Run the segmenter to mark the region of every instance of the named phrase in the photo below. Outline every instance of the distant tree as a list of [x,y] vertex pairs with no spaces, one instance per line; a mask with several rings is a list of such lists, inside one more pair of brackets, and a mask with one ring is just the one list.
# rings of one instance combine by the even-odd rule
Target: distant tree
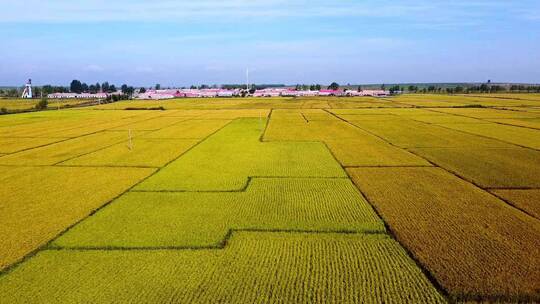
[[320,84],[316,84],[315,86],[315,90],[320,91],[322,87],[321,86]]
[[393,86],[389,88],[390,94],[395,94],[399,92],[400,91],[400,87],[398,85],[394,85],[396,86]]
[[203,83],[200,87],[200,89],[209,89],[210,87],[208,85],[204,84]]
[[96,92],[101,92],[101,87],[98,81],[95,85]]
[[461,86],[457,86],[454,91],[456,94],[462,93],[464,92],[464,88]]
[[124,83],[121,87],[121,90],[123,94],[127,94],[128,86],[125,84]]
[[160,84],[156,84],[155,86],[155,90],[160,90],[161,89],[161,85]]
[[39,87],[33,87],[33,96],[36,97],[41,96],[42,94],[42,89]]
[[328,89],[331,90],[339,90],[340,87],[338,83],[334,82],[329,85],[331,86],[328,86]]
[[89,92],[93,94],[98,92],[97,91],[97,90],[95,85],[91,84],[89,87]]
[[79,80],[73,80],[70,85],[70,91],[74,93],[78,93],[78,94],[82,93],[83,89],[82,84]]
[[89,91],[89,87],[86,83],[82,83],[81,86],[82,92],[87,92]]
[[385,89],[386,91],[386,87],[385,84],[382,84],[380,89],[384,91]]
[[53,88],[51,85],[45,85],[42,87],[42,91],[44,95],[46,95],[54,93]]
[[109,86],[109,88],[108,92],[113,93],[117,91],[117,89],[114,84],[113,84]]
[[139,93],[140,93],[143,94],[141,93],[146,93],[146,89],[143,87],[141,87],[139,91]]
[[357,90],[358,92],[362,92],[363,90],[362,86],[359,85]]
[[7,91],[7,96],[10,97],[20,97],[19,95],[19,91],[16,89],[12,88]]
[[110,89],[110,86],[108,82],[103,82],[101,86],[102,92],[108,93]]
[[482,84],[479,89],[481,93],[482,92],[484,93],[489,92],[489,86],[486,84]]
[[133,95],[135,90],[133,86],[129,86],[126,88],[125,89],[124,95],[125,93],[130,99]]

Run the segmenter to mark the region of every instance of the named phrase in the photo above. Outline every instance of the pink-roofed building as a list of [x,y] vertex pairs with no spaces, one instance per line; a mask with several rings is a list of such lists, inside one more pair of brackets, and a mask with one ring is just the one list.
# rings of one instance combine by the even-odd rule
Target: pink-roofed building
[[320,90],[319,92],[319,96],[340,96],[342,95],[342,91],[338,90]]

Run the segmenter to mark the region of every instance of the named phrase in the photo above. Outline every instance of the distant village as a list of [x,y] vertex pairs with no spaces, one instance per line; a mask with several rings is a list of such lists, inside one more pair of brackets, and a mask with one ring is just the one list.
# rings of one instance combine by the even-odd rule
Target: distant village
[[[290,88],[269,88],[253,90],[249,91],[244,89],[231,89],[210,88],[206,89],[163,89],[135,90],[132,95],[132,98],[139,99],[154,100],[158,100],[178,98],[213,98],[220,97],[224,98],[229,97],[304,97],[327,96],[348,96],[346,97],[361,96],[384,97],[390,95],[390,91],[382,90],[346,90],[335,89],[307,90],[301,90]],[[111,93],[56,93],[48,94],[47,97],[51,99],[105,99],[114,94],[122,94],[122,90]]]

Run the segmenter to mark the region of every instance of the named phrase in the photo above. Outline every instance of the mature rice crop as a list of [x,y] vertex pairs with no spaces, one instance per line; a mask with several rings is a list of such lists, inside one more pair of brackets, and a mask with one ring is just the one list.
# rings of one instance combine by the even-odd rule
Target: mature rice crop
[[157,130],[173,125],[185,120],[185,118],[179,117],[158,117],[149,119],[142,121],[113,128],[110,130],[146,130],[150,131]]
[[68,138],[33,138],[29,137],[21,138],[6,138],[0,137],[0,153],[7,154],[17,152],[23,150],[45,145],[60,141],[67,139]]
[[404,165],[429,165],[426,161],[406,151],[392,146],[380,139],[351,125],[336,118],[333,122],[328,120],[323,121],[299,122],[301,116],[293,116],[297,114],[285,113],[280,113],[274,110],[271,119],[265,132],[264,141],[320,141],[325,142],[339,162],[345,166],[381,166]]
[[473,118],[463,116],[451,115],[443,115],[421,114],[423,115],[412,116],[408,116],[410,119],[421,122],[432,124],[448,124],[459,123],[463,124],[470,123],[489,123],[489,122]]
[[418,107],[434,107],[432,108],[441,107],[447,107],[462,106],[474,104],[473,102],[469,102],[466,100],[460,99],[458,100],[449,96],[445,96],[442,98],[443,96],[427,95],[429,96],[407,95],[401,95],[403,96],[392,97],[391,100],[396,103]]
[[40,303],[44,301],[54,303],[109,302],[113,299],[117,302],[173,303],[402,303],[445,303],[444,299],[430,283],[398,243],[384,234],[365,235],[360,234],[260,233],[239,232],[233,234],[224,250],[82,250],[48,250],[41,252],[8,275],[0,278],[0,292],[8,303]]
[[413,152],[426,158],[449,171],[454,172],[463,177],[483,187],[494,188],[517,187],[540,187],[540,151],[516,147],[503,149],[495,148],[434,148],[412,149]]
[[[28,110],[34,110],[36,105],[41,99],[32,99],[10,98],[0,98],[0,108],[4,108],[8,110],[8,112],[14,112]],[[66,100],[49,100],[49,108],[55,108],[69,106],[77,105],[78,104],[91,102],[94,100],[83,99],[85,100],[77,99],[70,99]]]
[[495,189],[490,191],[500,197],[506,200],[518,208],[539,219],[540,219],[540,189]]
[[344,177],[345,173],[322,143],[263,143],[259,141],[266,121],[252,118],[237,119],[163,169],[158,173],[137,186],[137,190],[238,190],[244,188],[249,176],[276,177]]
[[363,168],[348,170],[356,184],[386,222],[400,243],[410,250],[415,257],[425,266],[436,279],[453,297],[464,300],[480,298],[487,299],[496,298],[509,300],[540,300],[540,268],[538,262],[540,258],[540,221],[527,215],[484,191],[438,168]]
[[[154,113],[138,113],[138,115],[128,116],[119,111],[86,111],[76,111],[74,110],[70,111],[31,113],[39,118],[36,123],[20,124],[16,124],[0,128],[0,137],[45,137],[49,138],[60,137],[76,137],[132,123],[149,119],[153,117]],[[34,119],[33,116],[28,116],[27,120]],[[71,114],[66,116],[65,112],[70,112]],[[97,116],[94,114],[102,114],[102,116]],[[58,114],[63,113],[63,115]]]
[[540,130],[526,128],[507,125],[496,124],[444,124],[445,127],[469,133],[496,139],[506,142],[522,146],[540,150]]
[[[110,109],[123,110],[127,108],[138,108],[142,109],[149,108],[163,108],[167,110],[184,109],[193,110],[191,109],[210,110],[228,110],[259,109],[284,108],[298,108],[305,104],[309,104],[314,102],[299,102],[298,100],[288,97],[284,98],[222,98],[200,99],[183,99],[185,98],[166,100],[140,100],[124,101],[92,107],[98,109]],[[316,102],[320,103],[320,100]]]
[[431,110],[414,108],[381,108],[383,109],[375,108],[370,109],[332,109],[328,111],[337,115],[347,114],[352,115],[392,115],[407,116],[414,115],[412,116],[423,115],[445,115],[442,113],[436,112]]
[[92,211],[118,195],[143,178],[152,173],[154,169],[97,168],[21,167],[3,167],[0,171],[0,224],[0,269],[6,267],[47,242],[69,226],[88,215]]
[[493,122],[495,122],[510,125],[525,127],[531,128],[540,129],[540,118],[520,118],[518,119],[486,119]]
[[241,118],[266,118],[269,114],[269,110],[265,109],[244,109],[242,110],[223,110],[215,111],[217,110],[205,111],[200,111],[201,115],[198,119],[213,120],[211,119],[223,120],[227,120]]
[[171,193],[149,192],[131,192],[75,227],[54,242],[55,246],[66,247],[164,247],[168,246],[185,247],[220,246],[230,229],[314,231],[323,232],[328,231],[385,232],[384,225],[351,182],[345,178],[330,179],[254,178],[245,192],[187,192]]
[[201,120],[197,119],[195,120],[187,120],[165,128],[152,132],[143,135],[142,138],[167,139],[201,139],[206,137],[222,128],[232,120]]
[[136,138],[131,141],[125,141],[121,143],[60,163],[60,165],[91,166],[138,166],[161,167],[173,160],[198,143],[198,140],[166,139],[148,139]]
[[[80,137],[44,146],[11,154],[0,158],[0,164],[9,165],[51,165],[92,152],[115,144],[121,142],[125,142],[130,139],[127,131],[108,132],[108,131]],[[135,136],[139,133],[134,133],[131,135]]]
[[451,106],[476,105],[489,107],[492,106],[529,106],[538,104],[538,101],[533,101],[525,99],[518,99],[509,97],[507,98],[492,98],[496,96],[484,95],[432,95],[425,95],[427,94],[415,95],[408,94],[403,96],[393,97],[392,99],[404,104],[409,104],[417,106],[427,105],[431,107],[436,107],[440,106],[443,107],[445,102]]
[[540,114],[533,113],[529,113],[525,111],[512,111],[497,109],[482,109],[457,108],[453,109],[434,109],[433,111],[450,114],[464,116],[481,119],[485,119],[516,118],[538,118]]
[[337,98],[333,100],[329,100],[328,103],[332,109],[343,109],[366,108],[394,108],[411,107],[408,105],[396,103],[388,99],[382,98],[363,97],[361,98]]
[[[406,148],[423,147],[475,147],[479,146],[488,147],[508,147],[508,144],[493,139],[489,139],[449,129],[435,125],[428,124],[411,120],[395,120],[382,122],[353,120],[351,123],[363,129],[382,137],[389,142],[400,147]],[[469,124],[461,124],[465,126]]]
[[338,117],[348,121],[360,120],[361,121],[381,121],[379,122],[385,121],[398,120],[403,119],[402,117],[392,114],[337,114]]

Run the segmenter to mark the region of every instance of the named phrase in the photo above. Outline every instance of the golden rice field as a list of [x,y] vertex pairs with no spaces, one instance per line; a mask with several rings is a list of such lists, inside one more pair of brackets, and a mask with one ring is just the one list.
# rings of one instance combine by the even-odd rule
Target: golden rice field
[[[0,98],[0,109],[5,109],[9,113],[13,112],[28,111],[34,110],[36,105],[41,99],[32,99],[10,98]],[[54,100],[48,100],[48,107],[55,110],[79,105],[85,103],[94,102],[94,100],[84,99],[56,99]]]
[[0,303],[462,303],[540,303],[540,98],[534,94],[460,95],[417,95],[382,98],[270,98],[178,99],[159,101],[124,101],[91,107],[2,115],[0,119]]

